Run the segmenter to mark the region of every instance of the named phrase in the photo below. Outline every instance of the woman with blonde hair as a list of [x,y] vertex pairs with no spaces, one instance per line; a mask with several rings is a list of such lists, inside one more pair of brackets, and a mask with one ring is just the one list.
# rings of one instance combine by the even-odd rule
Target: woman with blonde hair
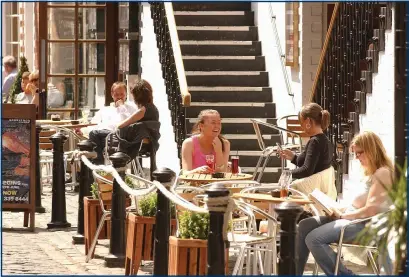
[[[299,255],[297,276],[302,274],[310,252],[324,273],[328,275],[334,275],[336,260],[336,254],[329,245],[339,241],[341,229],[352,220],[366,218],[374,216],[379,213],[387,211],[392,203],[388,195],[388,190],[391,188],[393,180],[393,168],[391,160],[387,156],[385,149],[379,137],[374,132],[366,131],[354,137],[351,145],[351,149],[363,167],[365,177],[364,192],[355,198],[351,206],[342,209],[342,211],[334,209],[334,213],[332,217],[327,216],[313,217],[300,221],[298,229],[298,247],[297,252]],[[350,242],[354,240],[362,229],[364,229],[366,222],[362,222],[351,225],[345,229],[344,238],[344,242]],[[353,273],[340,262],[339,269],[339,275],[352,275]]]
[[[185,174],[198,173],[213,173],[214,171],[221,172],[226,172],[228,167],[228,162],[230,151],[230,142],[220,135],[221,129],[221,120],[219,112],[215,110],[208,109],[200,112],[198,117],[198,121],[192,129],[192,137],[185,139],[182,145],[182,168]],[[213,155],[215,168],[210,168],[206,162],[206,155]]]

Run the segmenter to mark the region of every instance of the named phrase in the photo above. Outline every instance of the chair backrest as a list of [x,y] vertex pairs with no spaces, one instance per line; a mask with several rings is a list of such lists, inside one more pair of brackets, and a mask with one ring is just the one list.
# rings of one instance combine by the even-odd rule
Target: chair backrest
[[[279,118],[279,121],[285,120],[285,128],[290,131],[298,133],[301,137],[309,137],[302,129],[300,121],[298,117],[298,115],[290,115]],[[287,133],[287,136],[290,138],[295,137],[296,135],[291,133]]]
[[50,137],[55,134],[56,134],[56,130],[52,129],[45,129],[40,132],[39,139],[40,140],[39,143],[40,150],[51,150],[53,147]]
[[113,182],[113,178],[111,175],[103,176],[99,175],[95,170],[92,172],[95,181],[97,184],[98,195],[101,208],[104,213],[105,209],[104,201],[111,201],[112,199],[113,185],[112,180]]

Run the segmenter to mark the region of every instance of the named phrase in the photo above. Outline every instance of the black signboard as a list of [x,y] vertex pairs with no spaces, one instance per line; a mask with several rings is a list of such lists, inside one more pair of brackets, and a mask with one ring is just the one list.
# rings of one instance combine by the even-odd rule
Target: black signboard
[[35,155],[36,144],[35,137],[35,130],[36,110],[34,105],[30,104],[21,105],[15,104],[2,104],[3,112],[1,122],[2,148],[2,204],[3,210],[24,211],[24,225],[26,226],[28,222],[28,217],[30,214],[30,228],[34,229],[35,199]]

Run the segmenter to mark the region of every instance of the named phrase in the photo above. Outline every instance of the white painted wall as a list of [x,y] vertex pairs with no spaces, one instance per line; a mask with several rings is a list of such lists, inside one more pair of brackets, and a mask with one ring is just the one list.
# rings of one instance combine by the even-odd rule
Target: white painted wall
[[[176,172],[180,171],[180,163],[177,154],[177,146],[171,121],[171,114],[169,109],[165,85],[162,76],[161,65],[159,61],[159,55],[153,25],[153,21],[151,18],[150,5],[147,3],[142,3],[143,9],[141,34],[143,39],[141,45],[142,56],[141,60],[142,74],[142,78],[148,81],[152,86],[154,94],[154,102],[159,111],[161,126],[160,130],[161,136],[159,141],[160,145],[156,158],[158,168],[163,167],[169,168]],[[144,163],[144,167],[149,167],[148,162]]]
[[24,16],[23,14],[25,26],[24,27],[25,34],[24,43],[25,46],[24,51],[24,55],[27,59],[27,62],[30,70],[35,70],[34,65],[34,57],[35,55],[34,50],[35,46],[34,27],[34,19],[35,13],[34,6],[35,2],[25,2],[24,5]]
[[[269,76],[269,83],[272,88],[273,100],[276,104],[276,117],[278,118],[285,115],[297,113],[301,106],[301,72],[298,70],[294,70],[290,67],[286,67],[287,72],[290,80],[291,89],[294,94],[294,97],[289,96],[287,92],[285,80],[283,74],[279,55],[277,49],[277,43],[275,39],[271,11],[276,17],[276,22],[281,49],[285,52],[285,2],[274,2],[270,3],[266,2],[252,2],[252,9],[255,15],[255,24],[258,28],[259,41],[261,41],[263,57],[265,55],[266,70]],[[270,11],[270,4],[272,8]]]

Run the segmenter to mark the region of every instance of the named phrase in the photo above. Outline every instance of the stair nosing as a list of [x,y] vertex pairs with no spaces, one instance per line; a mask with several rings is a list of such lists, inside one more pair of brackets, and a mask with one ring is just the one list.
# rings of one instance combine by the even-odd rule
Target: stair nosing
[[184,25],[186,26],[178,26],[177,29],[179,31],[239,31],[243,31],[247,32],[250,31],[251,27],[256,27],[254,26],[188,26]]
[[183,54],[182,59],[191,60],[197,59],[200,60],[221,60],[226,59],[231,60],[229,59],[238,60],[256,60],[257,57],[263,57],[261,56],[223,56],[225,55],[219,56],[212,55],[206,56],[188,55],[184,55]]
[[180,45],[253,45],[253,43],[258,42],[260,41],[247,41],[229,40],[181,40],[179,41]]
[[233,15],[242,16],[251,13],[251,11],[174,11],[174,16],[178,16],[182,15],[191,16],[199,15],[207,16],[228,15],[235,16]]
[[252,75],[250,76],[262,75],[263,73],[266,74],[266,71],[201,71],[197,70],[199,71],[185,71],[185,75],[188,76],[199,76],[218,75],[225,75],[223,76],[232,75],[246,76]]
[[206,106],[228,107],[266,107],[266,103],[264,102],[260,103],[254,102],[191,102],[190,105],[191,107]]
[[240,87],[230,86],[226,87],[220,86],[209,87],[201,86],[188,86],[188,90],[191,91],[264,91],[262,90],[267,89],[271,90],[271,88],[269,87]]

